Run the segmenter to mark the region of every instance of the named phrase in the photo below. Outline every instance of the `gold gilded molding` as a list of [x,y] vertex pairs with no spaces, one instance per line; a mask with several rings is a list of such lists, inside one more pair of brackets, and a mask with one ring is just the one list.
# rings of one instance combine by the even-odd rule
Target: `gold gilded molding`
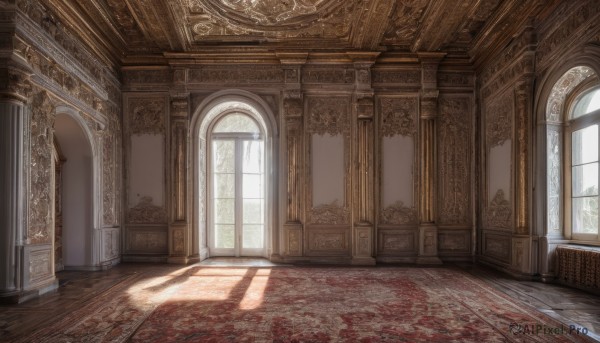
[[185,221],[187,217],[187,153],[188,149],[187,144],[188,140],[187,136],[188,126],[186,121],[177,121],[173,123],[172,128],[173,133],[171,137],[172,141],[171,146],[172,150],[173,168],[173,198],[174,200],[173,205],[174,221]]
[[358,222],[363,223],[373,223],[373,201],[374,197],[373,190],[373,173],[372,169],[373,161],[373,123],[371,119],[360,119],[358,122],[358,137],[357,141],[358,147],[358,175],[357,173],[358,185],[357,193],[358,197]]
[[286,123],[287,135],[287,159],[288,163],[287,170],[287,194],[288,198],[287,205],[287,222],[299,222],[301,219],[301,194],[303,174],[301,170],[302,162],[303,130],[301,118],[288,118]]
[[517,214],[516,229],[518,234],[527,234],[529,230],[528,227],[528,175],[527,171],[528,165],[528,133],[529,125],[528,96],[530,87],[528,82],[520,83],[516,90],[516,106],[517,162],[517,188],[516,192],[517,196]]

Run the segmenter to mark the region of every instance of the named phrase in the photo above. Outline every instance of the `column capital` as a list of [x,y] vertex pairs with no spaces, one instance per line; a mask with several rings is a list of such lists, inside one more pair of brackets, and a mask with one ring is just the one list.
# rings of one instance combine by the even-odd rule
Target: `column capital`
[[10,64],[0,69],[0,80],[2,80],[0,88],[0,98],[11,99],[17,100],[22,102],[26,102],[32,94],[32,86],[30,78],[32,74],[32,71],[23,67]]

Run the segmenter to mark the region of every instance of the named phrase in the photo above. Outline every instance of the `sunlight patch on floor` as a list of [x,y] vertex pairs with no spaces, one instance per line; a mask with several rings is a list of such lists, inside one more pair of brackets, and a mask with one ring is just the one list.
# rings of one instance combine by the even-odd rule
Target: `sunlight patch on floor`
[[270,269],[259,269],[254,276],[243,298],[240,303],[240,309],[245,310],[250,310],[258,308],[263,302],[264,298],[264,294],[269,280],[269,276],[271,271]]

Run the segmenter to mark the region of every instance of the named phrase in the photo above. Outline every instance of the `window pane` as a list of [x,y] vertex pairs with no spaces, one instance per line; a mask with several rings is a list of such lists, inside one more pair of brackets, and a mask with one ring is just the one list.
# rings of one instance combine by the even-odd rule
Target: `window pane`
[[264,219],[264,215],[263,200],[261,199],[243,199],[243,224],[262,224]]
[[572,118],[576,118],[600,109],[600,89],[596,89],[590,92],[589,92],[580,98],[576,104],[573,109]]
[[263,225],[243,225],[243,248],[258,249],[262,249],[264,240],[263,235]]
[[597,161],[598,159],[598,125],[594,125],[572,132],[572,165],[577,165]]
[[214,175],[215,181],[214,198],[235,198],[235,174],[225,174],[221,173]]
[[572,196],[575,197],[595,195],[598,195],[598,162],[572,167]]
[[261,174],[243,174],[243,198],[252,198],[256,199],[261,198],[263,193],[262,176]]
[[263,141],[256,141],[248,140],[243,142],[243,173],[263,173]]
[[259,127],[253,119],[246,115],[237,113],[235,114],[230,114],[226,116],[219,120],[214,129],[213,132],[220,133],[242,133],[240,132],[249,133],[260,133]]
[[235,225],[215,225],[215,248],[222,248],[231,249],[235,247]]
[[587,233],[598,234],[598,197],[585,197],[583,198],[572,198],[573,233]]
[[214,206],[214,220],[216,224],[235,224],[235,199],[215,199]]
[[231,173],[235,172],[235,154],[234,156],[235,142],[232,140],[214,140],[213,143],[213,157],[214,171],[217,172],[227,173]]

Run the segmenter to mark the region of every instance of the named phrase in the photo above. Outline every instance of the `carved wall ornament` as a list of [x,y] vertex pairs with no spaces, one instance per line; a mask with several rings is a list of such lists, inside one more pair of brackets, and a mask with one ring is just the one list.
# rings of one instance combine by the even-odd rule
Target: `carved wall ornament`
[[162,134],[165,130],[165,103],[163,99],[151,98],[136,98],[129,100],[130,118],[130,129],[132,134]]
[[561,218],[562,208],[560,199],[561,195],[561,171],[562,165],[560,152],[562,151],[561,141],[559,132],[554,130],[548,130],[547,135],[547,223],[549,232],[559,232],[561,227]]
[[507,140],[511,139],[512,135],[512,131],[514,114],[514,96],[512,91],[509,91],[496,100],[489,103],[486,109],[486,135],[487,149],[501,145]]
[[320,205],[311,209],[310,214],[310,223],[315,224],[327,224],[331,225],[346,224],[350,223],[350,211],[347,207],[338,205],[338,201],[336,200],[330,204],[326,204]]
[[413,207],[406,207],[402,201],[398,201],[393,204],[381,210],[380,215],[380,224],[391,225],[414,224],[418,223],[418,217],[416,209]]
[[175,97],[171,98],[170,107],[170,112],[171,116],[178,117],[187,117],[189,112],[188,100],[186,96],[182,97]]
[[421,71],[417,69],[411,70],[405,70],[383,69],[375,68],[372,72],[373,84],[396,84],[410,86],[419,86],[421,83]]
[[355,77],[355,72],[354,68],[333,68],[302,68],[302,83],[338,83],[349,84],[354,83]]
[[28,74],[22,71],[12,68],[8,68],[6,75],[2,75],[1,79],[2,85],[1,87],[5,88],[8,93],[17,97],[23,100],[29,98],[32,92],[32,85]]
[[311,238],[311,250],[318,251],[344,250],[346,249],[346,239],[344,233],[314,233]]
[[150,70],[123,70],[123,81],[125,85],[134,84],[165,84],[171,82],[171,74],[170,70],[166,69],[159,69],[157,70],[154,69]]
[[44,90],[34,95],[31,103],[30,150],[30,177],[29,200],[29,218],[28,237],[33,244],[38,243],[51,243],[53,238],[51,234],[52,230],[51,224],[52,220],[52,191],[50,186],[52,183],[52,176],[53,130],[55,115],[54,106],[51,101],[49,96]]
[[303,107],[302,100],[293,98],[291,99],[285,99],[284,102],[284,112],[287,117],[301,117],[303,113]]
[[532,54],[527,54],[520,57],[517,62],[510,65],[498,72],[488,84],[481,89],[481,97],[484,99],[490,98],[492,95],[496,95],[501,89],[505,88],[507,84],[517,82],[519,78],[526,74],[530,74],[534,72],[535,61]]
[[580,67],[575,67],[566,72],[556,83],[553,87],[546,106],[546,120],[550,122],[560,122],[569,119],[567,118],[563,118],[563,106],[566,98],[576,86],[588,78],[595,75],[594,69],[584,66],[578,66]]
[[346,105],[347,98],[338,98],[333,97],[329,98],[309,98],[308,106],[309,110],[309,118],[308,131],[314,134],[323,135],[328,134],[332,136],[340,134],[345,134],[349,132],[350,126],[347,106]]
[[142,196],[136,206],[128,210],[128,219],[129,223],[167,223],[167,213],[165,208],[160,206],[154,205],[152,197],[148,196]]
[[381,98],[379,102],[379,111],[381,115],[381,134],[385,137],[389,137],[399,135],[412,137],[416,137],[416,124],[418,109],[418,99],[415,97],[406,97],[404,98]]
[[115,195],[116,182],[115,171],[116,173],[115,162],[115,149],[114,144],[116,140],[116,136],[109,134],[105,134],[103,142],[103,211],[103,221],[105,226],[116,224],[116,208],[115,204],[116,194]]
[[471,158],[472,130],[471,125],[472,117],[471,104],[473,100],[469,97],[449,97],[441,96],[440,101],[440,112],[438,165],[439,171],[439,219],[442,224],[470,224],[471,220],[470,206],[471,200]]
[[190,70],[188,74],[188,83],[240,83],[244,84],[253,83],[284,83],[284,71],[278,66],[233,66],[223,67],[219,66],[217,67],[205,67]]
[[372,97],[365,97],[367,98],[362,98],[357,100],[356,103],[356,110],[358,118],[363,119],[369,119],[373,118],[374,114],[374,101]]
[[498,189],[494,197],[487,207],[487,219],[488,227],[492,228],[496,228],[509,229],[512,227],[512,209],[509,201],[505,197],[504,191],[502,189]]

